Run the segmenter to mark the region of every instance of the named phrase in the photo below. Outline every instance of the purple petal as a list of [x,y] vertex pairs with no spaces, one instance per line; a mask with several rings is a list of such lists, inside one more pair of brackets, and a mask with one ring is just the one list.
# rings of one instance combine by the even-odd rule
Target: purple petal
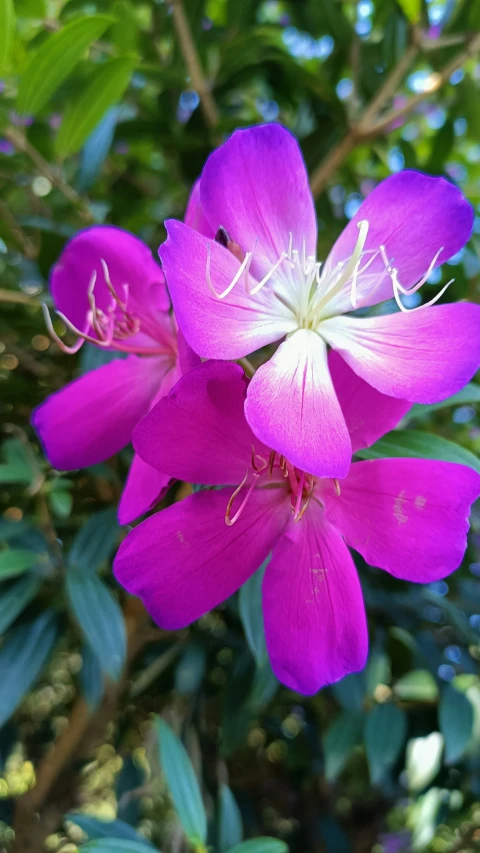
[[60,470],[71,470],[96,464],[114,455],[131,441],[133,427],[147,412],[169,364],[165,359],[130,356],[124,360],[116,360],[84,375],[48,397],[45,402],[35,409],[32,416],[32,423],[44,447],[45,453],[52,466]]
[[347,474],[351,460],[351,444],[345,420],[335,393],[328,368],[326,347],[321,338],[312,331],[300,330],[281,344],[272,358],[258,369],[249,385],[245,407],[245,415],[254,433],[267,445],[287,457],[294,465],[307,472],[322,477],[343,477]]
[[315,255],[317,237],[316,216],[305,165],[297,142],[290,132],[278,124],[270,124],[237,131],[208,158],[200,179],[200,192],[202,208],[214,232],[222,226],[233,240],[240,245],[244,252],[255,250],[256,262],[251,268],[261,277],[288,249],[291,235],[294,246],[301,252],[304,238],[307,254]]
[[112,226],[94,226],[80,232],[68,242],[52,271],[50,280],[52,296],[56,307],[81,331],[88,331],[87,315],[89,308],[87,291],[94,271],[97,275],[94,291],[96,306],[105,312],[113,299],[106,286],[101,259],[106,262],[113,286],[119,296],[123,298],[124,292],[123,285],[128,284],[129,289],[128,306],[138,314],[150,315],[169,309],[169,301],[163,274],[148,247],[131,233]]
[[129,524],[153,508],[165,495],[171,482],[169,475],[160,472],[143,461],[139,456],[135,453],[118,508],[118,520],[121,525]]
[[[222,293],[232,281],[240,268],[240,263],[232,253],[214,241],[210,241],[180,222],[171,219],[165,223],[169,239],[160,247],[159,251],[179,326],[194,351],[204,358],[237,359],[279,339],[297,326],[293,313],[280,302],[269,287],[265,287],[253,296],[246,292],[243,276],[224,299],[215,298],[207,282],[207,251],[211,252],[211,282],[217,293]],[[254,286],[255,280],[250,277],[250,287]]]
[[155,621],[164,629],[176,629],[186,626],[232,595],[253,573],[267,557],[290,516],[290,506],[281,490],[260,490],[253,492],[242,514],[232,527],[226,527],[224,518],[230,490],[213,491],[195,494],[151,517],[132,530],[122,544],[115,559],[114,570],[117,579],[131,594],[139,596]]
[[188,373],[180,379],[168,396],[164,397],[138,425],[134,432],[134,444],[137,451],[146,462],[176,478],[195,483],[214,485],[239,484],[251,467],[252,445],[257,453],[268,459],[269,451],[253,434],[245,419],[244,406],[247,383],[242,369],[236,364],[208,361]]
[[352,672],[360,671],[365,666],[368,649],[368,635],[362,594],[356,569],[340,534],[325,521],[321,507],[313,501],[304,517],[298,524],[291,522],[275,547],[263,581],[263,602],[267,647],[274,672],[281,681],[292,689],[308,695]]
[[344,416],[350,436],[353,452],[370,446],[386,433],[395,428],[411,407],[411,403],[406,401],[382,394],[358,376],[347,364],[337,352],[330,350],[328,357],[328,364],[334,388]]
[[188,202],[184,218],[184,222],[186,225],[210,239],[215,238],[215,233],[209,224],[203,212],[200,201],[200,182],[198,179],[193,186]]
[[421,310],[368,318],[338,317],[322,322],[321,334],[331,346],[338,351],[354,371],[367,382],[384,394],[419,403],[432,403],[447,398],[460,390],[472,377],[480,366],[480,306],[464,302],[431,307]]
[[[398,272],[398,279],[403,287],[411,287],[424,276],[438,252],[442,249],[435,263],[438,267],[459,251],[470,238],[473,222],[473,209],[457,187],[442,178],[432,177],[418,172],[406,170],[389,177],[378,185],[366,198],[335,244],[326,262],[326,268],[331,269],[350,258],[359,235],[358,222],[368,220],[369,228],[365,249],[377,251],[381,245],[385,246],[387,255]],[[393,297],[392,283],[379,256],[358,280],[358,307],[372,305]],[[353,310],[350,298],[351,286],[350,281],[331,305],[332,313],[340,313]],[[365,262],[372,256],[366,255]]]
[[465,553],[470,507],[480,494],[480,475],[468,467],[452,463],[418,459],[393,458],[372,460],[353,464],[347,477],[341,484],[340,497],[331,489],[323,496],[327,518],[340,530],[349,546],[358,551],[369,564],[385,569],[396,577],[414,582],[425,583],[440,579],[457,569]]

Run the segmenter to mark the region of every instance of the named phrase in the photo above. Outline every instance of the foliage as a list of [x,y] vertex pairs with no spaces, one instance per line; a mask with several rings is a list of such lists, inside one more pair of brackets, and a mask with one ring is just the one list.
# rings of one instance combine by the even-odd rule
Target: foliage
[[[36,853],[76,848],[100,853],[214,849],[222,853],[273,853],[320,850],[330,853],[466,849],[480,824],[480,599],[479,514],[475,509],[465,565],[449,580],[425,587],[406,586],[357,560],[368,609],[372,653],[366,670],[306,700],[278,685],[266,655],[260,604],[262,570],[231,600],[187,630],[168,634],[154,628],[140,605],[119,589],[111,575],[111,557],[122,535],[115,510],[131,457],[130,449],[91,469],[62,474],[48,467],[29,423],[31,408],[70,379],[105,362],[107,355],[89,346],[70,359],[47,337],[40,302],[49,302],[48,275],[66,240],[87,224],[110,222],[135,232],[155,250],[165,237],[164,218],[182,217],[189,191],[210,151],[235,128],[277,118],[297,134],[313,179],[320,222],[319,257],[323,256],[373,183],[406,165],[456,180],[478,210],[480,199],[478,0],[186,0],[173,3],[186,18],[212,100],[208,100],[167,0],[0,0],[0,365],[2,425],[0,459],[0,846]],[[400,428],[363,453],[363,457],[416,455],[460,461],[480,471],[479,386],[474,382],[456,397],[434,406],[415,406]],[[428,297],[454,275],[448,299],[478,299],[478,216],[470,244],[425,289]],[[366,107],[406,55],[410,62],[371,117]],[[180,499],[190,487],[178,483],[165,501]]]

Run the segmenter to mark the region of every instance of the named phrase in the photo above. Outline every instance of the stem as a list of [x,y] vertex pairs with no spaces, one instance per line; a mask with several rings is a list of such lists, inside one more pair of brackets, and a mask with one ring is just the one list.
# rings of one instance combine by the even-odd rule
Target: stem
[[217,126],[219,122],[219,116],[216,104],[207,84],[198,53],[185,12],[182,0],[170,0],[174,24],[180,46],[191,81],[200,98],[200,104],[207,124],[212,128]]
[[64,196],[78,211],[81,217],[86,223],[91,224],[95,222],[94,217],[87,204],[82,198],[63,178],[60,174],[55,171],[31,143],[29,142],[24,133],[13,127],[9,127],[4,131],[4,135],[18,151],[27,155],[34,164],[40,174],[47,178]]
[[21,292],[11,291],[7,289],[0,288],[0,302],[19,304],[30,305],[38,306],[41,303],[33,297],[31,297],[27,294]]
[[[446,84],[453,72],[462,67],[467,60],[480,50],[480,33],[473,37],[459,53],[438,72],[432,72],[433,83],[428,90],[413,96],[403,106],[381,114],[382,109],[394,94],[419,51],[424,49],[424,42],[420,43],[414,30],[414,43],[410,46],[367,107],[358,123],[350,128],[342,140],[326,157],[313,172],[311,179],[311,191],[316,198],[325,188],[332,175],[344,162],[359,142],[370,140],[385,133],[395,121],[406,116],[417,106]],[[429,45],[428,49],[434,49]]]
[[256,369],[247,357],[242,357],[237,360],[239,365],[243,367],[246,374],[250,378],[254,376]]

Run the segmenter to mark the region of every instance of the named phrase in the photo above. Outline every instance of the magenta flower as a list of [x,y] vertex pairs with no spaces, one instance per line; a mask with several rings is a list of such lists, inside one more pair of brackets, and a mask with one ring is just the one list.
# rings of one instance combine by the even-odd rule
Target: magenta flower
[[[480,365],[480,306],[460,303],[406,312],[401,294],[413,292],[423,284],[431,271],[459,251],[471,234],[474,211],[456,187],[444,180],[409,171],[395,174],[376,187],[337,240],[323,266],[316,261],[317,225],[306,171],[296,140],[278,124],[238,131],[209,157],[201,176],[199,191],[203,214],[217,240],[209,239],[174,219],[167,222],[168,240],[159,250],[179,325],[191,346],[202,358],[235,359],[283,339],[272,358],[258,369],[248,389],[245,415],[256,437],[286,456],[296,466],[317,476],[346,476],[351,458],[350,438],[328,369],[327,345],[338,351],[355,372],[381,393],[425,404],[448,397],[468,382]],[[348,312],[387,300],[394,295],[403,311],[375,317],[349,316]]]
[[[321,479],[301,471],[282,455],[271,450],[255,437],[243,414],[248,384],[239,365],[211,360],[191,370],[150,412],[134,430],[134,446],[146,463],[177,478],[222,488],[201,491],[149,518],[129,533],[120,548],[113,567],[118,581],[131,593],[140,597],[156,622],[165,629],[181,629],[232,595],[272,552],[263,582],[263,604],[268,652],[277,677],[288,686],[307,695],[365,666],[368,643],[367,626],[359,580],[347,544],[360,553],[367,562],[403,579],[424,583],[440,579],[457,568],[465,551],[470,503],[480,494],[480,475],[465,466],[420,459],[383,459],[354,463],[345,480]],[[353,450],[368,446],[397,424],[409,407],[407,402],[383,396],[355,374],[336,353],[329,354],[329,368]]]
[[[32,421],[52,465],[59,470],[71,470],[96,464],[112,456],[130,443],[133,429],[154,403],[170,390],[181,374],[200,361],[177,333],[175,320],[169,312],[170,305],[163,274],[147,246],[133,235],[114,226],[96,226],[81,232],[68,243],[52,272],[51,289],[55,307],[67,326],[79,337],[74,347],[68,347],[56,336],[50,322],[50,330],[62,349],[71,353],[77,351],[85,340],[105,349],[127,354],[127,358],[115,360],[80,377],[49,397],[33,412]],[[135,454],[119,507],[119,519],[122,524],[130,522],[153,506],[168,486],[169,475],[152,468]],[[193,195],[187,214],[187,221],[192,222],[197,214],[197,201]]]

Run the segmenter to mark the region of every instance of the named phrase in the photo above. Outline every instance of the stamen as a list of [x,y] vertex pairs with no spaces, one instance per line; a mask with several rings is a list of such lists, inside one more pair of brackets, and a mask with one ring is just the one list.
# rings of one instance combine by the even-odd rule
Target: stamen
[[228,502],[225,515],[225,524],[228,526],[233,526],[240,516],[243,511],[256,484],[259,474],[254,473],[252,482],[242,503],[232,519],[230,518],[230,514],[234,500],[245,485],[248,477],[248,471],[239,486],[235,490]]
[[[254,446],[252,444],[252,458],[251,456],[252,467],[256,472],[261,473],[267,468],[268,463],[260,454],[256,454]],[[261,464],[259,468],[256,463],[256,458],[260,459]]]
[[66,345],[58,335],[54,329],[47,305],[42,301],[41,306],[47,330],[50,336],[63,352],[67,354],[76,354],[84,343],[84,339],[79,338],[74,345],[70,346]]
[[395,300],[400,310],[404,313],[409,313],[430,307],[436,303],[443,295],[455,279],[449,280],[435,296],[426,303],[409,308],[403,304],[400,297],[400,293],[407,296],[415,293],[427,282],[428,278],[435,267],[437,261],[444,248],[443,246],[437,251],[426,272],[417,284],[410,288],[404,288],[398,280],[398,270],[392,267],[387,255],[385,246],[381,245],[380,249],[381,255],[391,279],[392,283]]
[[273,472],[273,469],[275,461],[276,453],[275,451],[271,451],[269,459],[268,468],[269,477],[271,477]]
[[268,282],[271,278],[274,273],[288,256],[287,257],[287,253],[283,252],[280,257],[277,261],[271,268],[264,278],[251,289],[246,288],[248,294],[252,296],[259,292]]
[[[314,306],[315,310],[315,314],[314,325],[318,320],[319,311],[339,293],[354,274],[358,264],[361,259],[368,234],[369,224],[368,220],[362,220],[356,224],[360,232],[352,254],[343,270],[340,265],[338,278],[319,299]],[[319,283],[321,286],[322,280]]]
[[339,497],[341,494],[341,490],[339,480],[333,477],[332,481],[336,495]]
[[208,286],[215,298],[222,300],[231,292],[241,277],[244,272],[246,276],[246,283],[245,285],[248,292],[248,271],[250,266],[253,253],[247,252],[243,261],[239,269],[230,283],[219,295],[216,291],[211,280],[211,246],[209,242],[207,246],[206,275],[206,278]]
[[303,495],[303,490],[305,482],[305,474],[302,470],[300,477],[298,485],[298,492],[294,510],[294,520],[299,513],[301,503]]
[[[100,260],[104,274],[105,280],[107,287],[113,298],[119,307],[124,311],[126,311],[127,305],[126,301],[122,301],[119,297],[111,281],[108,267],[104,259],[102,257]],[[126,292],[126,295],[128,292],[128,285],[124,284],[122,286]]]
[[311,487],[304,504],[297,517],[296,518],[294,514],[294,522],[296,523],[300,522],[308,507],[313,495],[315,488],[316,483],[313,479]]

